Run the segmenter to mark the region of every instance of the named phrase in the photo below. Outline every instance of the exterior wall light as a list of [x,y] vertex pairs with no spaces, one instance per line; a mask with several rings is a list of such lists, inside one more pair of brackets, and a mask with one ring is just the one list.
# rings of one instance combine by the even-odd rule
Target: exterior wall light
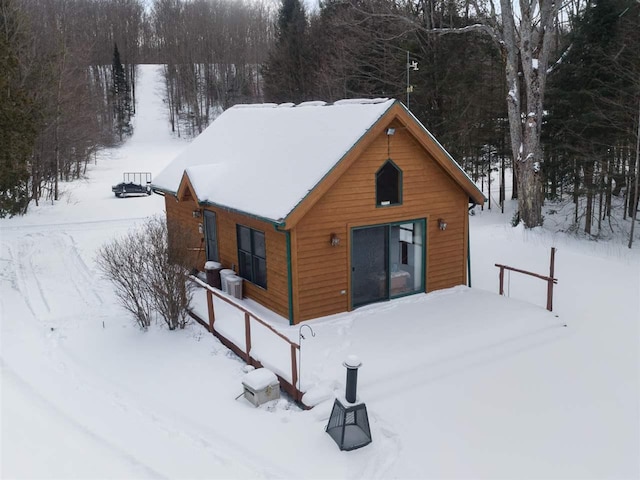
[[386,134],[389,136],[391,136],[395,134],[395,128],[389,128],[386,130]]
[[193,210],[192,213],[193,218],[200,218],[201,216],[201,212],[198,208],[197,210]]
[[445,220],[441,218],[439,219],[438,220],[438,228],[443,231],[446,230],[447,226],[447,224]]
[[335,233],[331,233],[330,238],[330,242],[331,246],[336,247],[340,245],[340,238]]

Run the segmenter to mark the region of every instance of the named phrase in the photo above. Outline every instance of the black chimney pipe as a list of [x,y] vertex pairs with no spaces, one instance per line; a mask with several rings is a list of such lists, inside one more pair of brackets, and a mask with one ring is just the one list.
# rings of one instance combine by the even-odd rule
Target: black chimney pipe
[[356,403],[357,383],[357,377],[358,369],[362,364],[358,357],[354,355],[349,355],[343,364],[347,369],[346,382],[346,389],[345,396],[346,400],[350,403]]

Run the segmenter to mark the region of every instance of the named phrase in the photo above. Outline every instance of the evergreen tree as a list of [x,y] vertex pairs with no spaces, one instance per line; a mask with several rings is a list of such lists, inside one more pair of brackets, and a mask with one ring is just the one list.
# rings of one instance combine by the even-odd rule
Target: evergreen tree
[[266,100],[276,102],[293,102],[297,103],[308,99],[310,92],[311,75],[312,71],[310,59],[311,55],[307,30],[307,18],[304,6],[299,0],[282,0],[282,4],[279,10],[276,28],[276,41],[269,54],[267,61],[263,66],[262,71],[265,83],[264,88]]
[[[575,222],[584,216],[584,228],[587,233],[592,233],[591,229],[595,212],[595,201],[597,194],[606,195],[605,217],[611,209],[612,180],[624,163],[619,161],[621,149],[628,149],[632,143],[635,110],[638,100],[638,84],[628,80],[634,75],[624,75],[620,67],[638,72],[637,42],[621,26],[624,19],[624,13],[632,11],[629,16],[637,19],[638,9],[632,0],[596,0],[588,5],[581,17],[577,19],[569,39],[571,46],[550,81],[549,110],[545,127],[545,139],[553,156],[544,169],[554,188],[563,183],[573,184],[573,197],[576,205]],[[586,196],[584,215],[581,215],[579,199]],[[617,175],[616,183],[625,178]]]
[[35,122],[28,93],[22,86],[20,80],[20,71],[17,49],[27,41],[19,27],[19,13],[13,0],[3,0],[3,8],[0,12],[0,177],[0,218],[24,213],[29,203],[29,170],[28,165],[36,135]]
[[125,73],[124,65],[121,62],[117,44],[114,44],[114,48],[112,66],[112,93],[115,125],[115,129],[121,141],[125,135],[130,135],[132,132],[131,117],[133,112],[132,108],[131,93],[131,89]]
[[384,13],[388,6],[386,1],[371,1],[366,4],[367,11],[361,11],[360,6],[338,0],[321,1],[319,12],[312,18],[310,27],[313,57],[313,67],[314,75],[312,87],[316,98],[327,100],[336,100],[344,98],[389,97],[403,98],[406,90],[405,79],[406,56],[408,35],[400,24],[388,22],[385,16],[378,17],[376,13]]

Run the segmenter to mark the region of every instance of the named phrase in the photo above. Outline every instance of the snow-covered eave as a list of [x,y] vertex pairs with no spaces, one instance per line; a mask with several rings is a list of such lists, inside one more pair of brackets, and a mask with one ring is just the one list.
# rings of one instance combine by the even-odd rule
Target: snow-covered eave
[[202,201],[198,201],[198,205],[206,207],[207,206],[213,207],[228,212],[233,213],[250,218],[263,222],[271,224],[278,230],[284,228],[285,222],[281,219],[278,220],[269,218],[252,213],[241,210],[208,200],[204,200]]
[[[204,207],[213,207],[228,212],[233,213],[267,223],[272,224],[277,229],[284,227],[284,221],[281,219],[278,220],[265,217],[249,212],[241,210],[218,203],[207,200],[202,200],[195,198],[197,205]],[[178,192],[156,185],[152,185],[152,191],[157,194],[163,195],[170,195],[178,198]]]
[[[298,203],[283,217],[284,219],[279,228],[289,230],[304,216],[322,195],[319,187],[327,182],[326,189],[330,188],[341,175],[338,170],[344,168],[348,168],[349,159],[355,157],[354,153],[361,145],[366,138],[375,130],[380,127],[381,122],[399,101],[395,100],[389,104],[389,106],[363,133],[352,145],[316,183]],[[333,177],[333,182],[330,178]]]
[[152,183],[151,185],[151,189],[153,193],[164,196],[164,195],[168,194],[170,195],[177,196],[177,192],[171,190],[161,186]]

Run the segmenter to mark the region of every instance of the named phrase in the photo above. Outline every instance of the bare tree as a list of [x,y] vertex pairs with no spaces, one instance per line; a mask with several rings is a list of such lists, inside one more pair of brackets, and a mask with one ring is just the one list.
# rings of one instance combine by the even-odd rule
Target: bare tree
[[136,230],[119,239],[115,239],[103,246],[98,252],[96,262],[103,273],[114,285],[116,295],[124,309],[131,313],[137,325],[142,329],[146,330],[151,324],[154,315],[153,308],[153,297],[149,286],[145,280],[144,274],[149,270],[149,261],[146,255],[148,247],[146,243],[148,239],[143,230]]
[[258,66],[265,60],[271,33],[271,12],[266,2],[249,3],[227,0],[196,0],[192,1],[176,0],[157,0],[154,4],[151,17],[157,43],[159,60],[166,65],[164,70],[167,104],[172,130],[181,135],[196,136],[224,109],[238,102],[262,101],[262,89]]
[[198,259],[198,254],[192,247],[194,240],[188,229],[176,228],[169,228],[164,219],[159,217],[153,217],[145,223],[145,232],[147,249],[146,256],[147,261],[146,282],[150,291],[153,305],[170,330],[185,327],[188,321],[188,311],[192,297],[192,284],[188,281],[187,276],[194,268]]
[[[523,0],[518,2],[519,10],[514,10],[512,0],[500,0],[499,5],[493,0],[469,0],[465,5],[468,18],[477,22],[459,27],[438,27],[433,14],[439,5],[433,1],[403,2],[405,14],[396,13],[398,2],[390,2],[392,6],[386,13],[374,12],[368,13],[396,22],[403,22],[406,28],[429,35],[463,34],[471,32],[480,32],[490,37],[501,51],[504,63],[504,74],[508,89],[507,104],[512,153],[516,172],[520,217],[527,229],[541,225],[543,221],[542,213],[543,195],[541,168],[543,160],[541,140],[541,129],[547,76],[553,68],[549,66],[552,49],[554,45],[555,25],[560,5],[556,0]],[[360,2],[351,1],[355,9],[365,12]]]
[[[20,75],[20,88],[28,93],[30,113],[34,119],[35,137],[28,164],[29,184],[29,196],[22,213],[26,213],[28,202],[33,200],[37,203],[42,199],[58,200],[61,195],[60,182],[77,179],[84,175],[87,165],[99,148],[115,142],[112,100],[109,91],[114,37],[127,47],[122,50],[132,59],[139,44],[139,23],[142,9],[138,0],[19,0],[12,2],[20,8],[21,30],[28,36],[28,44],[21,47],[17,59]],[[132,81],[135,77],[135,65],[126,60],[126,74]]]
[[122,306],[132,314],[138,326],[143,329],[147,329],[154,318],[161,318],[170,330],[185,328],[188,321],[188,311],[192,297],[191,285],[186,278],[198,261],[198,252],[193,249],[194,236],[189,229],[177,228],[168,229],[164,218],[152,217],[120,239],[115,239],[105,245],[99,250],[96,261],[104,274],[114,285],[116,294]]

